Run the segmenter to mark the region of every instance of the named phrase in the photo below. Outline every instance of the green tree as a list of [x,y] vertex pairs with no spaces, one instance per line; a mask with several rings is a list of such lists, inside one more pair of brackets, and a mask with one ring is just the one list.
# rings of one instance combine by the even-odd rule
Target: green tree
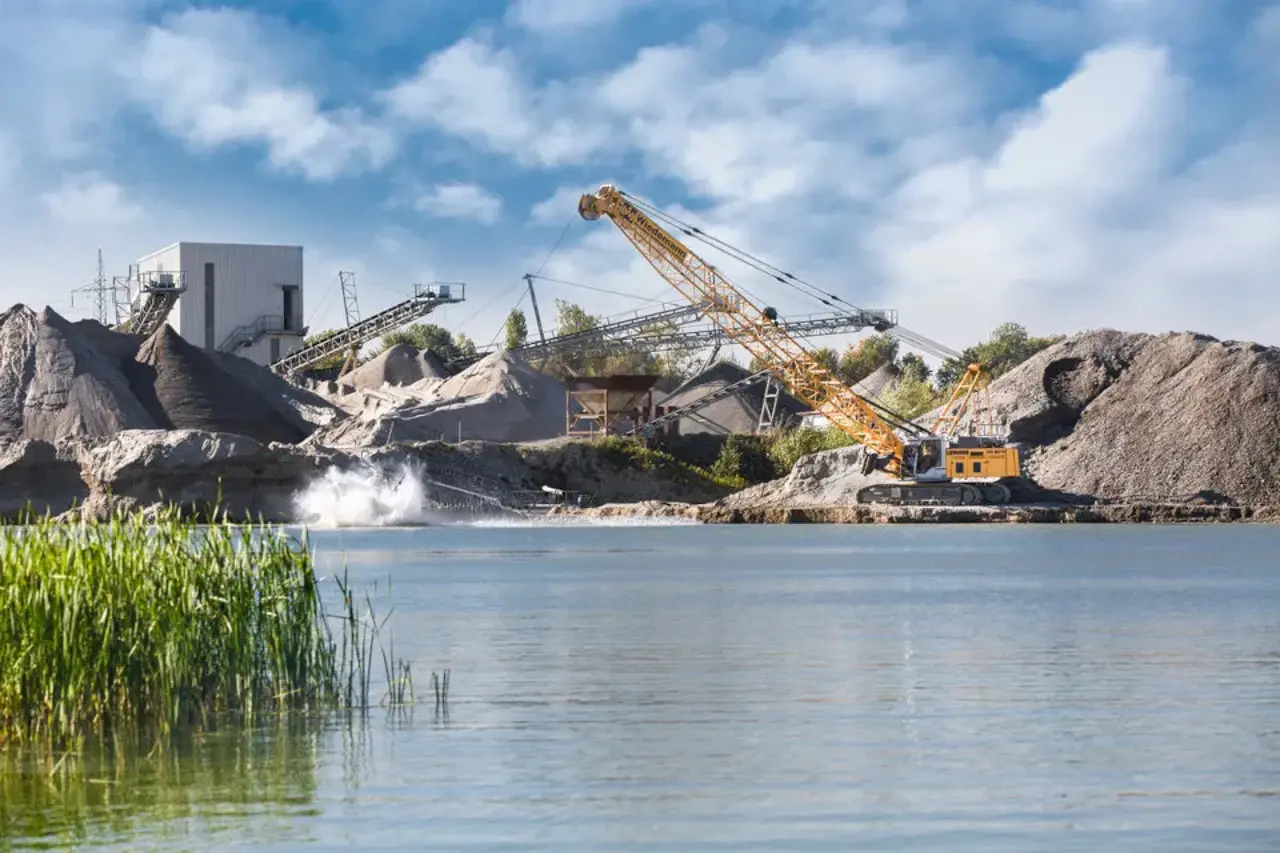
[[528,331],[526,318],[524,313],[520,308],[515,308],[510,312],[505,325],[505,347],[509,350],[514,350],[525,344],[528,338]]
[[459,357],[468,358],[473,358],[479,354],[476,345],[470,337],[464,333],[460,332],[455,337],[453,344],[456,351]]
[[[657,324],[638,330],[630,336],[629,344],[624,350],[612,347],[593,350],[585,348],[571,352],[563,352],[549,358],[542,366],[543,371],[562,380],[571,376],[594,376],[623,373],[644,373],[683,377],[690,366],[695,351],[680,350],[661,352],[655,347],[645,347],[644,338],[675,330],[675,324],[669,323],[664,325]],[[555,303],[557,311],[557,335],[584,333],[599,328],[603,323],[602,318],[587,312],[578,305],[557,299]]]
[[1024,327],[1017,323],[1007,322],[997,327],[987,340],[964,350],[960,359],[947,359],[938,369],[935,376],[937,387],[941,390],[954,385],[964,374],[971,363],[982,363],[993,379],[1002,375],[1020,364],[1038,352],[1063,339],[1061,335],[1042,337],[1030,336]]
[[891,335],[875,333],[866,337],[855,346],[850,347],[841,357],[838,364],[838,374],[842,381],[850,385],[861,381],[883,365],[895,362],[898,354],[899,341]]
[[897,381],[881,395],[880,400],[887,408],[908,419],[915,419],[942,404],[945,400],[933,386],[913,373],[909,374],[904,372]]
[[[448,330],[438,325],[427,323],[415,323],[383,336],[381,342],[384,350],[399,344],[406,344],[422,351],[430,351],[443,361],[448,361],[465,355]],[[474,344],[471,344],[470,354],[474,355]],[[465,335],[459,334],[459,340],[465,339]]]
[[902,355],[898,361],[898,365],[903,379],[910,377],[921,382],[926,382],[930,379],[931,370],[920,355],[908,352]]

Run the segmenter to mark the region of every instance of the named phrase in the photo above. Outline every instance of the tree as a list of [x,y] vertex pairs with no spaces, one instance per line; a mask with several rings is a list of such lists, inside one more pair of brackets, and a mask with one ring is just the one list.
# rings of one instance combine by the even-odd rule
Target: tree
[[839,356],[835,350],[830,347],[822,347],[813,352],[815,359],[825,368],[833,374],[838,374],[839,368]]
[[[643,338],[672,331],[677,328],[673,322],[662,325],[657,324],[635,331],[629,336],[633,344],[622,349],[584,350],[573,352],[563,352],[549,358],[542,366],[543,371],[563,380],[571,376],[594,376],[633,373],[683,377],[690,367],[693,351],[679,350],[660,353],[643,345]],[[578,305],[557,299],[555,303],[557,311],[557,335],[584,333],[599,328],[603,323],[602,318],[587,312]]]
[[860,382],[883,365],[895,362],[898,353],[899,341],[890,335],[877,333],[867,336],[856,345],[847,349],[839,361],[837,372],[842,381],[850,385]]
[[904,372],[897,381],[880,396],[880,400],[887,408],[908,419],[915,419],[945,402],[937,390],[924,379],[918,377],[914,372],[908,373]]
[[528,338],[528,331],[526,318],[524,313],[520,308],[515,308],[510,312],[505,325],[505,347],[509,350],[514,350],[525,344]]
[[478,350],[472,339],[464,333],[460,332],[456,336],[453,344],[458,357],[467,358],[473,358],[478,355]]
[[932,372],[921,356],[910,352],[902,355],[898,362],[903,380],[909,377],[921,382],[927,382]]
[[[406,344],[422,351],[430,351],[443,361],[449,361],[467,355],[475,355],[474,344],[470,344],[470,353],[463,352],[448,330],[438,325],[427,323],[415,323],[383,336],[381,342],[384,350],[399,344]],[[470,341],[465,335],[459,334],[458,339]]]
[[987,340],[964,350],[960,359],[947,359],[938,369],[935,376],[937,387],[942,390],[953,385],[964,375],[970,363],[982,363],[992,378],[997,378],[1028,359],[1036,353],[1061,340],[1063,336],[1034,337],[1029,335],[1024,327],[1017,323],[1007,322],[997,327]]

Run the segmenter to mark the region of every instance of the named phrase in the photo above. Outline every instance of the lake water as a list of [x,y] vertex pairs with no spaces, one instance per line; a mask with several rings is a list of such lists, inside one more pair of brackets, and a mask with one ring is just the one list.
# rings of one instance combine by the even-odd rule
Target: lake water
[[[410,714],[378,710],[365,721],[217,734],[169,754],[64,780],[29,771],[4,774],[1,828],[14,848],[71,843],[82,849],[385,849],[463,851],[1277,851],[1280,841],[1280,528],[1259,526],[1151,527],[1052,526],[942,527],[461,526],[312,534],[331,568],[344,556],[357,583],[379,582],[375,600],[392,603],[395,652],[413,662],[421,704]],[[446,666],[452,675],[447,713],[436,713],[425,681]]]

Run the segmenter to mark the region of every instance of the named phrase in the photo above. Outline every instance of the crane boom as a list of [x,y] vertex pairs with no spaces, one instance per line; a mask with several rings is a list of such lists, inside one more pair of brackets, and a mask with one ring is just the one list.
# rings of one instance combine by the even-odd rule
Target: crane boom
[[579,201],[579,215],[590,221],[606,215],[654,268],[658,274],[701,310],[735,343],[773,369],[795,395],[865,447],[885,458],[884,469],[897,474],[906,446],[890,424],[881,418],[867,403],[824,366],[777,321],[776,312],[756,306],[728,280],[628,200],[617,188],[607,184],[593,194],[584,194]]
[[[971,365],[930,433],[903,438],[896,430],[892,418],[881,417],[876,406],[859,396],[823,365],[779,323],[776,309],[756,306],[741,291],[665,229],[617,187],[605,185],[579,199],[578,212],[587,221],[608,217],[657,272],[703,314],[711,319],[731,341],[743,347],[800,398],[863,447],[862,474],[881,469],[893,479],[860,487],[855,498],[861,503],[932,504],[1003,504],[1024,486],[1018,449],[988,436],[954,436],[955,428],[976,394],[986,393],[986,372],[980,365]],[[939,344],[900,329],[899,336],[914,337],[935,351],[958,355]],[[690,227],[687,234],[702,233]]]

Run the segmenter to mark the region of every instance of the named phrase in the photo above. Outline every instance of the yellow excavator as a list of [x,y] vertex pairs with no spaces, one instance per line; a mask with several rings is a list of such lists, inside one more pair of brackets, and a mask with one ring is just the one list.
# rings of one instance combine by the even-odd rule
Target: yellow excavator
[[[864,476],[881,469],[888,475],[884,481],[865,486],[856,493],[858,503],[961,505],[1009,503],[1021,481],[1020,452],[995,436],[987,397],[985,423],[974,424],[969,434],[956,434],[975,397],[985,397],[989,376],[981,365],[972,364],[929,430],[855,393],[788,332],[772,307],[759,308],[747,296],[655,220],[671,223],[674,228],[735,255],[785,283],[817,290],[799,279],[731,247],[610,184],[579,198],[578,213],[589,222],[607,216],[665,280],[708,317],[731,339],[767,367],[796,396],[864,447],[861,465]],[[959,355],[918,335],[895,329],[903,340],[952,358]],[[817,294],[821,301],[840,300],[832,294]]]

